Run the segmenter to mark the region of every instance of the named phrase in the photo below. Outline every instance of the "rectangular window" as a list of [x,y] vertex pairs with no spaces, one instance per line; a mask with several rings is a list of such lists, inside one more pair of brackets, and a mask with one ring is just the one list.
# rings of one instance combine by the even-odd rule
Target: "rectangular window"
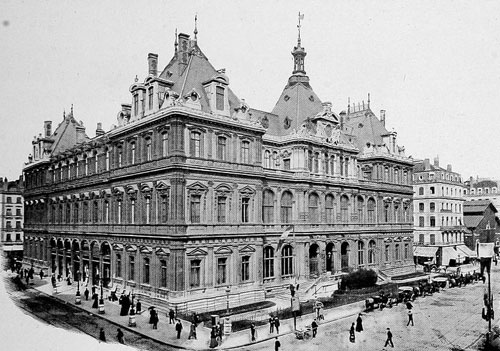
[[191,223],[200,223],[201,203],[201,196],[199,195],[192,195],[190,201],[190,217]]
[[423,227],[425,226],[425,222],[424,222],[425,220],[423,216],[420,216],[419,219],[419,227]]
[[8,204],[9,202],[9,204],[12,203],[12,198],[11,197],[7,197],[6,199]]
[[148,106],[151,111],[153,108],[153,87],[150,87],[148,90]]
[[290,159],[283,159],[283,169],[286,170],[290,170]]
[[222,87],[217,86],[216,89],[216,109],[219,110],[223,111],[224,109],[224,88]]
[[160,260],[161,273],[160,276],[160,287],[166,288],[167,286],[167,264],[166,260]]
[[217,284],[219,285],[226,284],[227,282],[227,258],[218,258],[217,261]]
[[191,261],[190,274],[190,287],[193,288],[200,287],[201,283],[201,260],[193,260]]
[[249,209],[250,199],[248,198],[242,198],[241,201],[241,221],[244,223],[248,223],[249,221]]
[[21,210],[22,209],[18,208],[16,210],[16,216],[21,216]]
[[419,244],[423,245],[425,242],[425,238],[424,234],[419,234]]
[[424,212],[425,207],[423,206],[425,206],[424,203],[419,203],[419,212]]
[[135,164],[136,160],[136,144],[137,143],[133,142],[130,144],[131,152],[131,157],[130,162],[131,164]]
[[107,201],[105,201],[104,206],[105,204],[104,220],[105,223],[109,223],[109,202]]
[[389,256],[390,250],[390,245],[385,245],[385,261],[388,262],[390,258],[390,254]]
[[217,158],[220,160],[226,160],[226,138],[224,137],[218,137],[217,148]]
[[264,250],[264,278],[269,278],[274,276],[274,250],[270,247],[266,247]]
[[241,279],[242,281],[246,281],[250,280],[250,256],[244,256],[242,257],[241,266]]
[[431,216],[430,219],[430,225],[431,227],[435,227],[436,225],[436,220],[434,216]]
[[168,153],[168,134],[169,133],[165,132],[163,133],[162,134],[162,157],[166,157]]
[[20,221],[16,221],[16,229],[21,229],[21,222]]
[[241,145],[241,162],[244,163],[250,163],[250,158],[249,154],[250,150],[250,143],[247,141],[243,141]]
[[133,224],[135,223],[135,200],[133,199],[131,199],[130,204],[130,223]]
[[122,277],[122,265],[121,256],[122,255],[118,254],[116,256],[116,276],[118,277]]
[[117,202],[117,223],[120,224],[121,224],[122,220],[122,202],[123,201],[119,200]]
[[430,243],[431,245],[435,245],[436,243],[435,238],[435,234],[430,234]]
[[134,104],[133,102],[134,108],[134,115],[137,116],[138,112],[139,98],[137,93],[135,94],[134,94],[133,98]]
[[146,138],[146,159],[147,161],[151,161],[152,159],[152,142],[151,138]]
[[134,256],[130,256],[129,261],[129,280],[134,281],[135,277],[135,258]]
[[99,202],[95,201],[93,203],[93,223],[97,223],[98,221],[99,211],[98,207],[98,203]]
[[143,283],[145,284],[149,284],[150,282],[150,262],[149,258],[144,258],[144,270]]
[[226,204],[227,198],[222,196],[219,196],[217,200],[217,222],[221,223],[225,223],[226,221]]
[[21,241],[21,234],[20,233],[16,233],[16,241]]
[[404,258],[405,260],[409,258],[409,244],[405,243],[407,244],[404,244]]
[[146,223],[148,224],[150,223],[151,205],[151,200],[148,196],[145,200],[146,200],[146,204],[145,208],[146,212]]
[[190,155],[193,157],[201,157],[201,134],[198,132],[191,132],[190,145]]
[[166,223],[168,220],[168,197],[164,195],[165,196],[161,196],[161,221],[162,223]]

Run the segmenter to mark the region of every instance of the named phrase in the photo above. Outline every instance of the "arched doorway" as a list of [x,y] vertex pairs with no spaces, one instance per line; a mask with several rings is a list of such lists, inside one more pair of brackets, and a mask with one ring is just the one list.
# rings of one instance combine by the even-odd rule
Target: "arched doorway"
[[334,254],[333,256],[334,244],[332,243],[328,243],[326,246],[326,271],[333,272],[334,270]]
[[88,241],[84,240],[81,243],[82,263],[83,269],[82,274],[82,279],[85,283],[89,283],[90,270],[89,272],[90,256],[90,247]]
[[56,273],[57,261],[57,247],[56,240],[53,238],[51,238],[50,241],[50,247],[51,263],[50,268],[51,266],[51,272],[55,274]]
[[101,246],[102,269],[102,273],[103,285],[105,287],[109,287],[111,280],[111,248],[108,242],[104,242]]
[[95,241],[91,243],[91,279],[93,285],[98,286],[99,286],[100,282],[101,275],[100,268],[100,248],[99,244]]
[[347,242],[343,242],[341,246],[341,270],[343,271],[347,271],[349,267],[349,245]]
[[64,271],[64,266],[63,262],[64,252],[64,245],[62,240],[60,239],[58,239],[57,244],[57,274],[61,276],[62,278]]
[[310,277],[317,277],[319,274],[319,266],[318,262],[319,246],[316,244],[311,244],[309,248],[309,273]]
[[66,239],[64,243],[65,264],[65,272],[66,278],[72,270],[71,263],[72,252],[72,248],[71,241],[68,239]]

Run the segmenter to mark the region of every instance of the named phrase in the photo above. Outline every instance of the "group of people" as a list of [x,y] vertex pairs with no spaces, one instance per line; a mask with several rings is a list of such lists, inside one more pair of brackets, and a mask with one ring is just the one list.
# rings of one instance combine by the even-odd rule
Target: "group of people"
[[[118,327],[116,337],[119,343],[124,344],[125,344],[124,335],[123,331],[119,328]],[[100,328],[99,336],[99,340],[103,342],[107,342],[105,332],[103,327]]]
[[279,334],[280,321],[278,317],[276,316],[270,315],[269,322],[269,333],[274,333],[274,330],[276,330],[276,333]]
[[222,344],[222,340],[223,334],[224,332],[222,322],[221,324],[220,322],[215,325],[213,325],[210,334],[210,342],[209,346],[210,348],[214,348]]
[[363,314],[359,313],[355,324],[354,321],[351,325],[349,335],[349,340],[351,343],[355,343],[355,332],[362,332],[363,330],[362,318],[361,317],[362,315]]

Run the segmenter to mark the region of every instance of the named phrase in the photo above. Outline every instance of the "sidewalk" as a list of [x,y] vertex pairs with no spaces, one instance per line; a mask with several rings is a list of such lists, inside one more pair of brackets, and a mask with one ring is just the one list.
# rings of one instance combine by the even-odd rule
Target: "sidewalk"
[[[49,276],[42,280],[36,276],[33,283],[30,287],[64,302],[107,320],[125,330],[142,335],[147,338],[153,339],[166,345],[181,349],[196,350],[209,350],[210,334],[210,329],[199,325],[197,329],[197,340],[188,340],[190,321],[181,320],[183,327],[181,338],[177,340],[174,324],[169,325],[165,312],[157,308],[159,315],[158,329],[153,329],[149,322],[148,305],[143,305],[142,313],[136,315],[136,327],[128,327],[129,316],[120,316],[121,306],[117,302],[112,302],[105,299],[105,314],[98,314],[98,310],[91,307],[93,302],[90,298],[86,302],[83,294],[85,287],[80,286],[82,301],[81,305],[75,305],[76,284],[68,286],[64,280],[57,284],[57,293],[54,293]],[[250,330],[234,332],[223,338],[222,345],[215,349],[234,349],[272,339],[278,335],[274,333],[269,333],[269,324],[257,326],[257,338],[256,342],[251,342]],[[325,320],[321,324],[356,315],[364,309],[364,301],[331,309],[323,309]],[[279,336],[285,335],[294,332],[292,319],[281,321]],[[311,323],[314,317],[312,313],[297,318],[297,329],[302,329]]]

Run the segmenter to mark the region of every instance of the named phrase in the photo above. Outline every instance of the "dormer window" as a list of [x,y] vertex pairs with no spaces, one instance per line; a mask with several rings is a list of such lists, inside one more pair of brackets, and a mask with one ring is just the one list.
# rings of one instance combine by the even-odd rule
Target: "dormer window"
[[219,110],[223,111],[224,109],[224,88],[219,86],[217,86],[216,89],[216,109]]
[[133,97],[134,101],[133,103],[134,107],[134,116],[137,116],[138,114],[138,109],[139,97],[137,92]]
[[152,110],[153,108],[153,87],[149,87],[148,90],[148,106],[149,110]]

